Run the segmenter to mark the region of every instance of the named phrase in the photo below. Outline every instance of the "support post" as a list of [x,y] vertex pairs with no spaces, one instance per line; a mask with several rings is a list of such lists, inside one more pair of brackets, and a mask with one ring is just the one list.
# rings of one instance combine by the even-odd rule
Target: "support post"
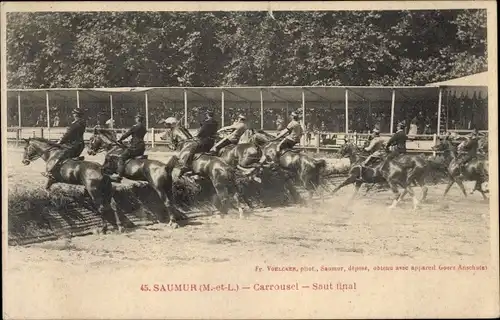
[[47,90],[46,92],[46,103],[47,121],[47,139],[50,139],[50,109],[49,94]]
[[151,130],[152,135],[151,140],[152,148],[156,147],[155,146],[155,130],[154,126]]
[[17,96],[18,108],[18,127],[21,128],[22,126],[22,119],[21,102],[21,96],[19,91]]
[[263,96],[263,92],[261,88],[260,91],[260,114],[261,130],[265,129],[264,128],[264,113]]
[[394,124],[395,106],[395,89],[393,89],[392,92],[391,110],[391,119],[390,128],[390,132],[392,135],[394,128]]
[[[433,134],[433,146],[436,146],[437,144],[437,135],[435,134]],[[436,156],[436,151],[433,151],[433,156]]]
[[446,95],[446,124],[445,131],[447,132],[449,129],[449,108],[450,110],[449,101],[449,92],[447,92]]
[[184,96],[184,125],[187,129],[188,125],[188,109],[187,94],[187,90],[185,89],[183,90]]
[[225,107],[224,94],[224,90],[221,90],[221,126],[224,127],[225,125]]
[[77,105],[77,109],[80,109],[80,101],[79,90],[77,90],[76,93]]
[[348,100],[349,92],[347,88],[345,90],[345,132],[347,136],[348,132],[349,128],[348,129],[349,123],[349,115],[348,104]]
[[110,96],[110,114],[111,124],[111,128],[114,129],[114,114],[113,101],[113,97],[111,93]]
[[148,99],[148,95],[146,91],[145,96],[145,115],[146,125],[146,129],[149,130],[149,110]]
[[439,89],[438,104],[438,108],[437,125],[437,134],[440,135],[441,125],[441,120],[442,102],[442,88]]
[[371,132],[373,128],[373,123],[372,112],[372,108],[371,101],[368,101],[368,126],[369,132]]
[[[302,99],[302,124],[303,130],[307,133],[306,123],[305,121],[306,113],[305,108],[306,110],[305,101],[305,92],[303,88],[301,93]],[[307,135],[303,135],[303,139],[302,139],[304,147],[306,145],[308,141],[306,141],[307,139]]]

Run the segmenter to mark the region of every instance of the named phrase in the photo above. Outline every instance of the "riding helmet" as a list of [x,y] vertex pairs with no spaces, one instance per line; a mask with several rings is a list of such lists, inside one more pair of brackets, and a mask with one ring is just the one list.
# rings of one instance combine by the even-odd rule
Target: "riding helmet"
[[83,116],[84,113],[83,110],[79,109],[73,109],[72,112],[73,115]]

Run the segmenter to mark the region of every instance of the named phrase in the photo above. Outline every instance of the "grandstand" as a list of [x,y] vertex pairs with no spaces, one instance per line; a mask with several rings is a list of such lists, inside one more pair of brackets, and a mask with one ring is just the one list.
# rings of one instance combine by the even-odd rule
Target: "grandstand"
[[465,132],[476,127],[480,130],[488,130],[488,120],[487,85],[469,86],[460,83],[456,84],[434,84],[418,87],[399,87],[355,86],[341,87],[325,86],[303,87],[280,86],[276,87],[179,87],[123,88],[8,89],[7,123],[9,128],[8,139],[13,140],[41,135],[56,140],[62,133],[70,120],[70,111],[77,106],[85,110],[89,128],[104,124],[107,119],[114,119],[114,129],[119,131],[132,125],[135,113],[142,112],[145,116],[148,129],[148,141],[153,145],[161,143],[160,137],[163,126],[159,121],[170,116],[176,116],[190,130],[198,128],[204,109],[211,108],[222,125],[229,125],[240,112],[246,115],[252,127],[272,131],[278,130],[277,119],[287,119],[290,112],[299,110],[303,116],[303,124],[308,134],[301,143],[302,147],[322,148],[325,144],[336,145],[341,143],[346,135],[362,139],[374,126],[379,127],[382,133],[387,135],[395,132],[396,124],[402,121],[416,125],[419,131],[413,132],[414,144],[410,149],[427,149],[440,133],[451,130]]

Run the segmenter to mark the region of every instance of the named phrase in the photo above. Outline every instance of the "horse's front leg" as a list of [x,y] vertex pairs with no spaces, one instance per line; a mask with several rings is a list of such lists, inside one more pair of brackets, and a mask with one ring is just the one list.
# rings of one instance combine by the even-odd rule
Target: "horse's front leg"
[[[233,199],[235,203],[235,205],[239,213],[239,217],[240,219],[244,218],[244,210],[241,204],[240,198],[240,194],[238,192],[234,192],[233,197]],[[249,202],[246,203],[249,204]]]
[[[173,227],[171,228],[175,229],[179,227],[176,217],[175,213],[175,209],[172,205],[171,199],[173,198],[166,189],[165,187],[160,184],[156,186],[153,187],[164,204],[166,210],[169,218],[168,226]],[[163,221],[163,216],[162,219]]]
[[333,189],[335,190],[332,191],[332,195],[336,193],[336,192],[342,188],[355,182],[359,179],[358,178],[356,175],[351,175],[339,185]]
[[476,180],[475,185],[473,191],[476,190],[480,192],[482,196],[485,201],[489,200],[487,196],[486,195],[485,191],[482,189],[482,185],[483,181],[481,180]]
[[401,195],[397,187],[397,184],[394,182],[390,180],[388,180],[388,183],[390,188],[394,195],[394,198],[392,203],[389,207],[389,209],[395,208],[399,202],[401,197]]
[[467,197],[467,193],[461,177],[457,177],[455,180],[455,181],[460,188],[464,196]]

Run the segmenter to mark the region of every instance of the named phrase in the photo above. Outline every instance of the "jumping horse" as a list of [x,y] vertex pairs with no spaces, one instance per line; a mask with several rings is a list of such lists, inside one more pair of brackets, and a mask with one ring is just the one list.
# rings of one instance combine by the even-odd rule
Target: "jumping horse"
[[[422,191],[422,196],[420,201],[425,201],[428,193],[428,189],[425,183],[425,178],[429,173],[432,166],[431,165],[428,160],[419,155],[414,155],[404,154],[394,157],[392,160],[402,167],[407,173],[407,181],[409,184],[418,185]],[[351,142],[347,142],[339,149],[339,154],[343,157],[347,156],[350,160],[352,166],[355,164],[359,166],[360,170],[364,170],[368,167],[363,167],[360,162],[366,159],[369,155],[364,149],[360,149],[357,145]]]
[[[241,219],[244,213],[242,202],[247,204],[251,209],[252,206],[249,200],[245,195],[242,189],[238,187],[237,181],[238,175],[244,175],[249,179],[253,179],[260,181],[255,175],[256,173],[255,169],[234,168],[219,157],[206,153],[197,153],[192,163],[192,172],[197,175],[209,179],[213,186],[216,192],[213,198],[213,203],[223,216],[229,212],[229,205],[232,204],[237,208]],[[178,158],[184,160],[189,155],[189,151],[197,141],[184,127],[179,125],[168,130],[162,138],[170,149],[174,151],[180,151]]]
[[[390,208],[395,208],[407,192],[413,197],[413,208],[417,209],[419,202],[414,193],[408,179],[408,173],[407,169],[394,160],[394,158],[388,155],[383,156],[383,159],[378,159],[378,163],[371,167],[365,167],[360,162],[361,159],[354,150],[355,146],[351,144],[344,144],[339,152],[342,155],[349,154],[352,158],[351,162],[352,164],[347,178],[333,190],[332,194],[334,194],[342,188],[353,183],[355,184],[355,191],[351,198],[351,201],[356,196],[362,184],[365,183],[377,184],[386,182],[389,186],[395,196]],[[404,192],[400,193],[398,187],[402,188]]]
[[[108,227],[105,215],[109,212],[113,212],[117,229],[120,233],[124,230],[119,217],[116,211],[112,209],[111,204],[113,193],[112,182],[109,176],[103,174],[101,165],[97,163],[88,161],[84,161],[84,157],[65,159],[59,164],[53,174],[56,183],[62,183],[85,186],[85,194],[89,195],[93,201],[94,205],[102,219],[100,228],[95,231],[100,232],[106,232]],[[27,165],[38,159],[42,159],[46,162],[51,161],[61,156],[64,151],[60,145],[43,138],[31,138],[24,139],[25,143],[22,164]],[[50,181],[45,186],[46,190],[50,190],[50,188],[54,182]]]
[[[124,176],[128,179],[136,181],[145,181],[151,186],[158,195],[165,206],[169,216],[169,220],[168,225],[174,228],[179,227],[173,205],[174,204],[172,174],[173,168],[176,166],[178,159],[176,155],[168,156],[166,163],[155,160],[148,159],[146,155],[130,159],[125,163]],[[103,165],[103,170],[108,174],[115,173],[117,169],[119,156],[124,150],[126,146],[115,141],[110,131],[95,128],[89,142],[88,155],[94,155],[101,152],[106,152],[105,161]]]
[[482,184],[488,180],[488,160],[480,159],[479,155],[464,165],[460,165],[458,155],[457,148],[450,140],[446,139],[433,147],[433,150],[443,152],[447,166],[447,171],[449,178],[449,182],[444,191],[443,198],[445,197],[454,183],[457,183],[465,197],[468,197],[464,186],[463,181],[475,181],[475,185],[471,193],[477,190],[482,194],[484,200],[489,200],[485,193],[486,193],[482,188]]
[[[326,168],[326,163],[324,159],[318,160],[314,159],[299,151],[294,149],[282,150],[279,155],[277,149],[279,143],[274,136],[265,132],[262,130],[248,129],[240,139],[239,144],[255,146],[262,150],[261,157],[257,162],[261,164],[268,163],[274,163],[275,159],[279,157],[278,162],[280,167],[294,174],[295,180],[300,183],[308,191],[310,200],[311,200],[315,189],[322,191],[318,188],[321,183],[321,172]],[[321,198],[323,198],[321,192]]]

